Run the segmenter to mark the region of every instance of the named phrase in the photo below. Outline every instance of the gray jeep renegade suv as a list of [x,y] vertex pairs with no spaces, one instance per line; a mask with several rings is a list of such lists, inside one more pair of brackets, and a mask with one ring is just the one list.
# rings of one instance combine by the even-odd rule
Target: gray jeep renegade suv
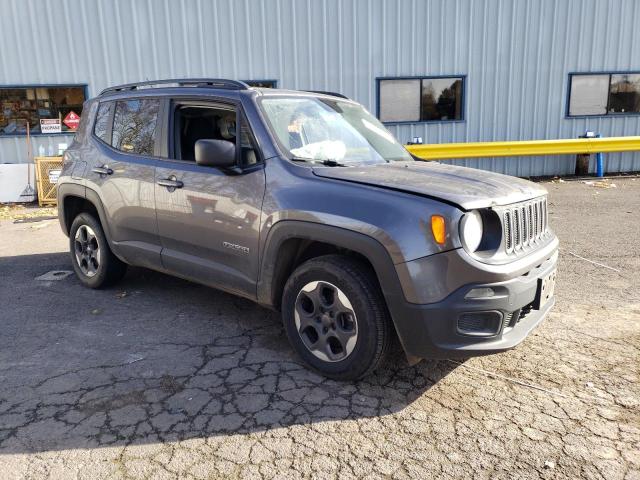
[[86,103],[77,135],[66,153],[58,186],[59,220],[69,238],[72,266],[83,285],[97,289],[121,279],[128,264],[146,267],[224,290],[280,311],[290,343],[306,363],[328,377],[355,380],[379,366],[396,334],[409,359],[432,357],[466,357],[503,351],[517,345],[543,318],[553,305],[558,241],[548,226],[546,190],[532,182],[483,171],[415,160],[381,123],[360,105],[338,94],[251,88],[239,81],[206,79],[147,82],[110,88]]

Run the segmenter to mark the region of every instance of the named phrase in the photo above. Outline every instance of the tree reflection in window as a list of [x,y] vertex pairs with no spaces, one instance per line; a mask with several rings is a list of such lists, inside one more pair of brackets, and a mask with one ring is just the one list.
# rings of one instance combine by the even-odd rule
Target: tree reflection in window
[[438,79],[424,79],[422,82],[422,121],[439,120],[462,120],[462,114],[461,102],[462,96],[462,80],[458,78],[442,78]]
[[101,102],[96,117],[94,128],[94,134],[105,143],[110,144],[110,138],[107,137],[110,132],[109,127],[110,127],[109,122],[112,118],[111,115],[113,110],[114,102]]
[[134,99],[136,100],[121,101],[117,101],[114,119],[112,138],[112,146],[117,149],[127,153],[132,153],[140,155],[153,156],[154,152],[155,134],[159,105],[158,99]]

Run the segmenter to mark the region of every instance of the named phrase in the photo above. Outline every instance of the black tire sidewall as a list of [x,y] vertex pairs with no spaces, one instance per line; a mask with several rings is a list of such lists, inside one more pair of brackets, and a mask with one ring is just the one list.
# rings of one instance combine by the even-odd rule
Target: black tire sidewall
[[[360,278],[351,274],[350,269],[343,269],[333,263],[312,260],[298,268],[292,275],[285,286],[282,303],[283,322],[289,340],[304,361],[321,374],[338,379],[353,379],[358,378],[370,369],[371,364],[376,361],[380,331],[378,316],[383,315],[380,305],[376,305],[377,299],[371,285],[364,285]],[[358,338],[353,351],[346,359],[336,362],[328,362],[320,359],[307,349],[300,336],[295,325],[294,310],[297,296],[303,286],[313,281],[323,281],[333,284],[345,293],[351,303],[356,315],[358,332]]]
[[[109,267],[108,263],[110,260],[110,252],[107,241],[102,228],[99,222],[94,217],[87,213],[82,213],[75,218],[70,229],[70,252],[72,265],[77,277],[81,283],[91,288],[98,288],[104,285],[107,281]],[[91,277],[84,274],[78,264],[75,254],[75,249],[74,245],[76,232],[83,225],[90,227],[95,234],[100,251],[100,261],[97,274]]]

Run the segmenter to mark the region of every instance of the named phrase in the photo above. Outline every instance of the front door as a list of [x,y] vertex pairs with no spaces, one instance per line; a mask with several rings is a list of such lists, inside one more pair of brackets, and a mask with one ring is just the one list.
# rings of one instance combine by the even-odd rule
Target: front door
[[[260,215],[265,186],[265,175],[246,124],[242,129],[244,139],[237,138],[236,129],[241,115],[236,105],[195,102],[173,102],[169,112],[170,159],[156,169],[155,199],[159,234],[163,248],[161,253],[163,268],[171,273],[254,299],[256,294],[255,288],[258,272],[258,247]],[[195,142],[200,139],[219,139],[236,143],[238,164],[234,171],[197,165],[195,161]]]

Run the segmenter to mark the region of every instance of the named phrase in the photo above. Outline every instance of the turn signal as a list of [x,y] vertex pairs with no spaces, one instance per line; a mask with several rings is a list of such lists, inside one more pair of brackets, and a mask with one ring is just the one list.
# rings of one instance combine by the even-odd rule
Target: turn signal
[[431,215],[431,226],[432,232],[434,239],[438,244],[442,245],[445,243],[446,235],[446,229],[445,220],[443,216],[437,215]]

